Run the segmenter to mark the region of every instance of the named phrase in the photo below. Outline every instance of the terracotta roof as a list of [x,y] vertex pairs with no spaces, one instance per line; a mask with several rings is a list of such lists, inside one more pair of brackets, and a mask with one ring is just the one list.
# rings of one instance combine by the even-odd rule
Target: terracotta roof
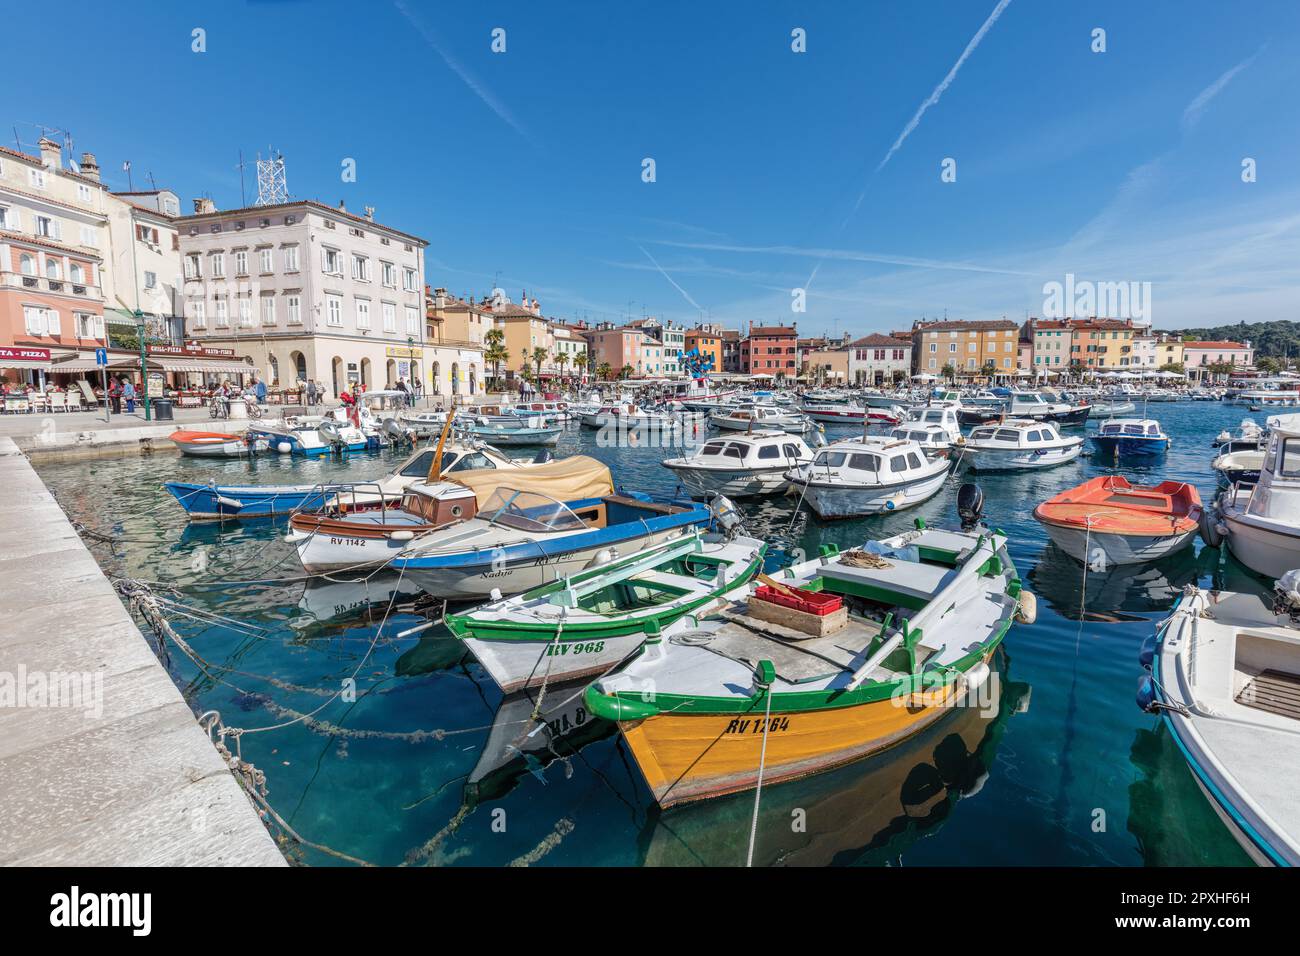
[[1217,349],[1215,350],[1228,349],[1240,349],[1244,350],[1249,347],[1241,343],[1229,341],[1192,341],[1181,343],[1184,348]]
[[748,333],[748,337],[789,337],[796,336],[796,329],[789,327],[767,327],[755,326],[750,329]]
[[106,189],[106,185],[100,180],[59,167],[46,167],[41,157],[33,155],[6,147],[0,146],[0,153],[16,158],[24,160],[39,168],[44,168],[50,171]]
[[919,323],[914,331],[976,331],[1009,330],[1018,328],[1017,324],[1010,320],[942,320],[926,323]]
[[909,340],[900,340],[882,334],[874,333],[850,343],[854,347],[876,347],[899,348],[911,348],[913,343]]

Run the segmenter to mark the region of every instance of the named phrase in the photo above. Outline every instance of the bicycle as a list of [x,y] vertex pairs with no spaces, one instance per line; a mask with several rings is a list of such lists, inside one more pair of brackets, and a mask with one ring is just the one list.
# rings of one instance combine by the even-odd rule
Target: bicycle
[[209,400],[210,419],[229,419],[229,406],[228,401],[217,396],[213,396]]

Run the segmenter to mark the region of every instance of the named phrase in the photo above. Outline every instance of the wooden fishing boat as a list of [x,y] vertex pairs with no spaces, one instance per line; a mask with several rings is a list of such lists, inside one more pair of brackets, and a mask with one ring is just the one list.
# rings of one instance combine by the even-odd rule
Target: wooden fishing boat
[[[1023,591],[1002,535],[968,523],[963,531],[931,530],[918,521],[917,529],[841,555],[827,545],[823,557],[788,568],[779,579],[780,588],[758,589],[709,618],[689,614],[646,643],[645,651],[617,673],[597,680],[585,693],[590,711],[616,722],[655,799],[662,806],[724,795],[766,784],[796,779],[853,761],[906,740],[978,698],[990,674],[989,661],[1024,601],[1026,618],[1033,603]],[[787,591],[787,602],[815,610],[779,605],[758,617],[755,610]],[[837,624],[809,625],[808,620],[843,614]]]
[[265,443],[251,440],[245,436],[233,434],[186,430],[181,429],[171,433],[168,437],[182,454],[198,457],[236,457],[250,454],[260,448],[265,450]]
[[1132,564],[1152,561],[1191,544],[1200,520],[1201,502],[1196,488],[1185,482],[1165,481],[1153,486],[1134,485],[1121,476],[1101,476],[1060,493],[1035,508],[1033,514],[1060,548],[1079,561],[1094,565]]
[[687,613],[701,613],[725,603],[727,596],[745,588],[760,568],[767,545],[755,538],[739,537],[732,540],[695,531],[557,580],[514,597],[495,601],[464,613],[447,615],[445,623],[454,635],[462,639],[505,693],[553,682],[601,674],[637,651],[649,633],[657,633]]
[[1271,601],[1256,594],[1206,591],[1191,587],[1181,598],[1164,627],[1141,649],[1140,662],[1152,672],[1139,684],[1138,706],[1164,718],[1205,797],[1238,842],[1258,864],[1300,866],[1300,733],[1300,572],[1291,571],[1276,583]]

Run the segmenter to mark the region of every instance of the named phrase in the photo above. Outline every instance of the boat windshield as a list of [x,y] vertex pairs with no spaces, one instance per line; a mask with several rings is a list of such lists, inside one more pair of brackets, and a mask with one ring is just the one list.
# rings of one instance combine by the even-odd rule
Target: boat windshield
[[587,525],[564,504],[543,494],[501,487],[496,489],[478,514],[491,524],[529,532],[546,533],[586,529]]

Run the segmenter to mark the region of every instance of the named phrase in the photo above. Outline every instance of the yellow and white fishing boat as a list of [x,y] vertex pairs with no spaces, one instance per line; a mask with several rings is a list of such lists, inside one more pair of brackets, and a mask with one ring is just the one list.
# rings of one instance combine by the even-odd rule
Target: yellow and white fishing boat
[[959,497],[964,530],[917,529],[842,554],[829,547],[820,558],[787,568],[780,580],[749,589],[748,597],[707,618],[688,616],[649,638],[642,653],[619,672],[594,682],[584,695],[592,714],[616,721],[655,799],[664,807],[814,774],[895,745],[963,706],[977,706],[990,675],[989,660],[1017,614],[1031,621],[1035,608],[1008,556],[1006,536],[978,524],[979,490],[967,485]]

